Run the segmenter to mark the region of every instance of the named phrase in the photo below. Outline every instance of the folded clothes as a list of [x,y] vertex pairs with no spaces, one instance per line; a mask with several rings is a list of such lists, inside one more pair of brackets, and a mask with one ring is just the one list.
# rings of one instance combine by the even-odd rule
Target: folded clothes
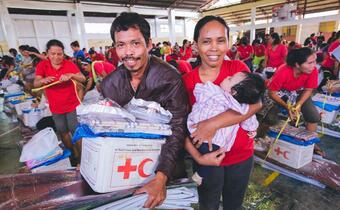
[[29,160],[25,162],[26,166],[31,169],[48,161],[54,158],[63,154],[63,150],[59,147],[56,147],[56,148],[44,156],[33,160]]
[[[193,210],[190,204],[198,203],[198,198],[196,190],[192,189],[189,189],[185,187],[181,187],[177,188],[168,189],[166,193],[167,196],[163,203],[159,206],[156,207],[159,209],[182,209]],[[96,208],[96,210],[109,210],[130,209],[137,209],[135,210],[146,209],[143,206],[147,198],[147,194],[140,194],[134,196],[119,200],[115,202]]]
[[[300,127],[297,127],[299,128],[293,126],[287,125],[283,131],[282,134],[298,139],[305,140],[305,141],[313,139],[318,138],[318,136],[316,132],[309,131],[304,128]],[[270,127],[270,130],[275,132],[278,133],[279,133],[283,126],[284,125],[280,124],[278,125],[277,125]]]

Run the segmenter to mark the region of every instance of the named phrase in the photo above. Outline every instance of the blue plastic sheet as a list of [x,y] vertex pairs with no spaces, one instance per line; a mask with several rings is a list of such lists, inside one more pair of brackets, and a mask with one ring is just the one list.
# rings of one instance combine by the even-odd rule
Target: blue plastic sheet
[[[279,138],[281,140],[283,140],[290,143],[298,145],[306,146],[311,145],[315,143],[319,143],[320,141],[320,139],[318,138],[314,138],[307,141],[302,140],[294,138],[294,137],[283,134],[281,134]],[[276,138],[278,134],[279,133],[270,130],[268,133],[269,136],[273,138]]]
[[109,137],[128,138],[134,138],[153,139],[159,139],[164,138],[167,136],[154,134],[142,133],[134,133],[114,132],[104,132],[94,133],[93,131],[88,125],[84,124],[79,124],[74,134],[72,139],[72,143],[74,144],[80,139],[85,137],[89,138],[102,137]]
[[[336,105],[327,104],[327,102],[324,107],[324,111],[325,110],[329,112],[335,111],[340,109],[340,105],[336,106]],[[317,101],[313,101],[313,103],[314,105],[319,107],[322,108],[323,108],[323,102]]]

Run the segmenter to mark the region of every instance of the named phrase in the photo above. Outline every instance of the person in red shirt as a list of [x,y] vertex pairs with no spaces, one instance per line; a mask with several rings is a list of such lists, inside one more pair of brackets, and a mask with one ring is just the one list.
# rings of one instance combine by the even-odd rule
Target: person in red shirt
[[335,36],[335,39],[330,45],[327,52],[326,57],[322,63],[321,66],[322,72],[323,70],[324,77],[320,84],[319,85],[319,90],[321,90],[321,87],[325,85],[326,84],[328,80],[336,80],[338,77],[339,66],[339,62],[335,61],[337,60],[331,56],[331,54],[339,45],[340,47],[340,31],[338,31]]
[[106,77],[109,74],[117,68],[109,62],[101,61],[96,61],[92,62],[90,61],[86,61],[85,68],[88,73],[89,71],[89,76],[85,90],[85,92],[90,91],[94,86],[98,84],[98,79],[100,79],[100,81]]
[[90,57],[92,61],[105,61],[105,56],[103,54],[99,53],[94,50],[90,49],[89,52]]
[[[218,209],[221,195],[223,193],[223,205],[224,209],[240,209],[248,183],[253,161],[253,141],[241,127],[238,131],[235,142],[230,151],[225,153],[222,149],[207,154],[201,155],[193,144],[200,146],[204,140],[211,141],[217,130],[234,124],[238,124],[256,113],[261,107],[261,102],[250,106],[247,114],[243,115],[229,110],[207,120],[201,122],[195,125],[196,130],[191,136],[192,140],[187,138],[185,144],[186,149],[200,165],[215,165],[214,169],[198,188],[199,200],[200,209]],[[194,32],[194,39],[197,43],[198,52],[201,59],[201,64],[192,71],[186,74],[182,77],[189,96],[191,105],[196,102],[193,92],[194,88],[197,83],[202,83],[210,81],[218,86],[224,79],[241,71],[249,71],[248,67],[242,62],[238,60],[223,60],[228,48],[229,28],[222,18],[215,16],[204,16],[196,25]]]
[[85,78],[74,63],[64,59],[64,45],[58,40],[53,39],[47,42],[47,48],[48,60],[44,60],[39,63],[36,68],[36,76],[34,80],[34,86],[37,88],[55,82],[59,82],[59,83],[46,88],[45,91],[46,96],[49,103],[49,107],[58,132],[60,132],[64,145],[71,150],[74,158],[78,161],[80,160],[81,145],[80,142],[74,148],[71,142],[71,136],[74,132],[78,123],[77,120],[76,108],[80,103],[76,89],[76,82],[85,82]]
[[227,50],[226,55],[228,56],[229,60],[235,60],[237,52],[237,48],[235,44],[231,47],[232,48]]
[[108,57],[110,62],[116,67],[117,67],[119,62],[119,58],[116,52],[116,48],[114,47],[110,47],[110,49],[108,51]]
[[188,40],[184,39],[183,41],[183,45],[180,49],[180,59],[183,60],[187,60],[192,57],[192,50],[190,44],[190,42]]
[[267,67],[277,68],[283,64],[285,63],[285,61],[288,51],[286,46],[282,44],[279,36],[277,33],[272,33],[268,41],[268,45],[265,58]]
[[260,62],[265,59],[265,55],[266,49],[264,44],[261,44],[259,40],[258,39],[254,40],[253,44],[254,55],[253,64],[257,66],[259,66]]
[[240,45],[237,48],[237,52],[236,59],[238,59],[244,62],[248,67],[251,71],[253,71],[252,60],[253,53],[253,49],[251,45],[249,45],[249,42],[247,37],[242,37],[240,41]]
[[275,104],[269,111],[264,121],[269,124],[272,120],[277,118],[277,115],[280,110],[279,107],[286,109],[290,117],[294,122],[297,118],[297,114],[301,112],[306,123],[306,129],[315,132],[317,128],[317,124],[320,120],[320,115],[318,112],[311,99],[313,91],[317,88],[318,74],[316,67],[316,56],[310,48],[306,47],[292,50],[288,53],[286,64],[279,67],[269,81],[267,85],[269,91],[268,94]]

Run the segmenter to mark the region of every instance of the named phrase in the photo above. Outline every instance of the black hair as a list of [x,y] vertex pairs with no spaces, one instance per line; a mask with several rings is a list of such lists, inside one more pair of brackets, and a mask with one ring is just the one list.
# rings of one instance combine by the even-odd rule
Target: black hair
[[188,41],[187,39],[184,39],[182,43],[182,46],[183,48]]
[[335,35],[335,39],[336,39],[340,38],[340,30],[338,31],[337,31]]
[[229,40],[229,28],[227,24],[224,19],[218,16],[206,16],[202,18],[197,22],[197,23],[194,30],[194,38],[193,36],[194,41],[198,42],[199,34],[201,29],[208,23],[212,21],[216,21],[222,24],[227,30],[227,37]]
[[14,57],[18,54],[17,50],[15,48],[11,48],[10,47],[9,52],[14,55]]
[[[33,54],[28,55],[32,58],[32,62],[33,66],[36,66],[41,60],[40,58]],[[34,53],[40,54],[39,50],[36,48],[32,46],[29,46],[27,50],[31,52],[36,52]]]
[[46,45],[46,51],[47,51],[53,46],[57,46],[61,48],[63,49],[61,50],[64,50],[64,46],[62,42],[56,39],[52,39],[48,41]]
[[266,87],[265,88],[265,83],[261,76],[257,74],[246,72],[241,72],[245,74],[246,78],[237,84],[230,89],[236,93],[232,95],[239,103],[252,104],[258,103],[262,98],[264,94]]
[[248,38],[245,36],[240,39],[240,43],[244,45],[248,45],[249,43]]
[[30,45],[20,45],[18,48],[19,50],[24,51],[28,50],[29,46]]
[[14,58],[10,57],[11,56],[4,55],[2,58],[2,64],[10,66],[10,65],[14,65]]
[[145,18],[137,13],[133,13],[123,12],[114,20],[111,26],[110,33],[114,44],[115,42],[115,33],[118,32],[122,31],[126,31],[131,28],[139,29],[143,36],[145,40],[146,44],[149,44],[150,34],[150,27],[149,23],[145,20]]
[[72,42],[71,42],[70,46],[75,47],[80,47],[79,42],[78,41],[74,41]]
[[288,47],[295,47],[296,43],[295,41],[291,41],[288,45]]
[[275,33],[273,33],[270,35],[273,40],[273,45],[277,45],[281,43],[281,40],[279,34],[274,32]]
[[323,60],[323,53],[317,53],[316,56],[317,54],[316,62],[319,63],[323,62],[324,58]]
[[304,48],[297,49],[293,49],[290,51],[288,53],[286,60],[287,65],[291,67],[295,67],[296,64],[300,65],[304,63],[308,58],[310,56],[314,53],[311,48],[306,47],[302,47]]
[[167,62],[178,70],[179,68],[179,66],[177,62],[175,62],[177,61],[173,59]]

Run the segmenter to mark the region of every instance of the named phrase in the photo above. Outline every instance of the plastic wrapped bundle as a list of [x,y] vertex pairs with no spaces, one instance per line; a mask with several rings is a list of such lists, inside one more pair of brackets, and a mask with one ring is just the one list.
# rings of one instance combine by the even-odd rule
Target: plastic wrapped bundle
[[166,124],[170,122],[172,118],[172,116],[171,112],[162,108],[160,104],[156,102],[150,101],[146,101],[141,99],[137,99],[133,98],[125,107],[126,110],[132,114],[138,119],[149,122]]

